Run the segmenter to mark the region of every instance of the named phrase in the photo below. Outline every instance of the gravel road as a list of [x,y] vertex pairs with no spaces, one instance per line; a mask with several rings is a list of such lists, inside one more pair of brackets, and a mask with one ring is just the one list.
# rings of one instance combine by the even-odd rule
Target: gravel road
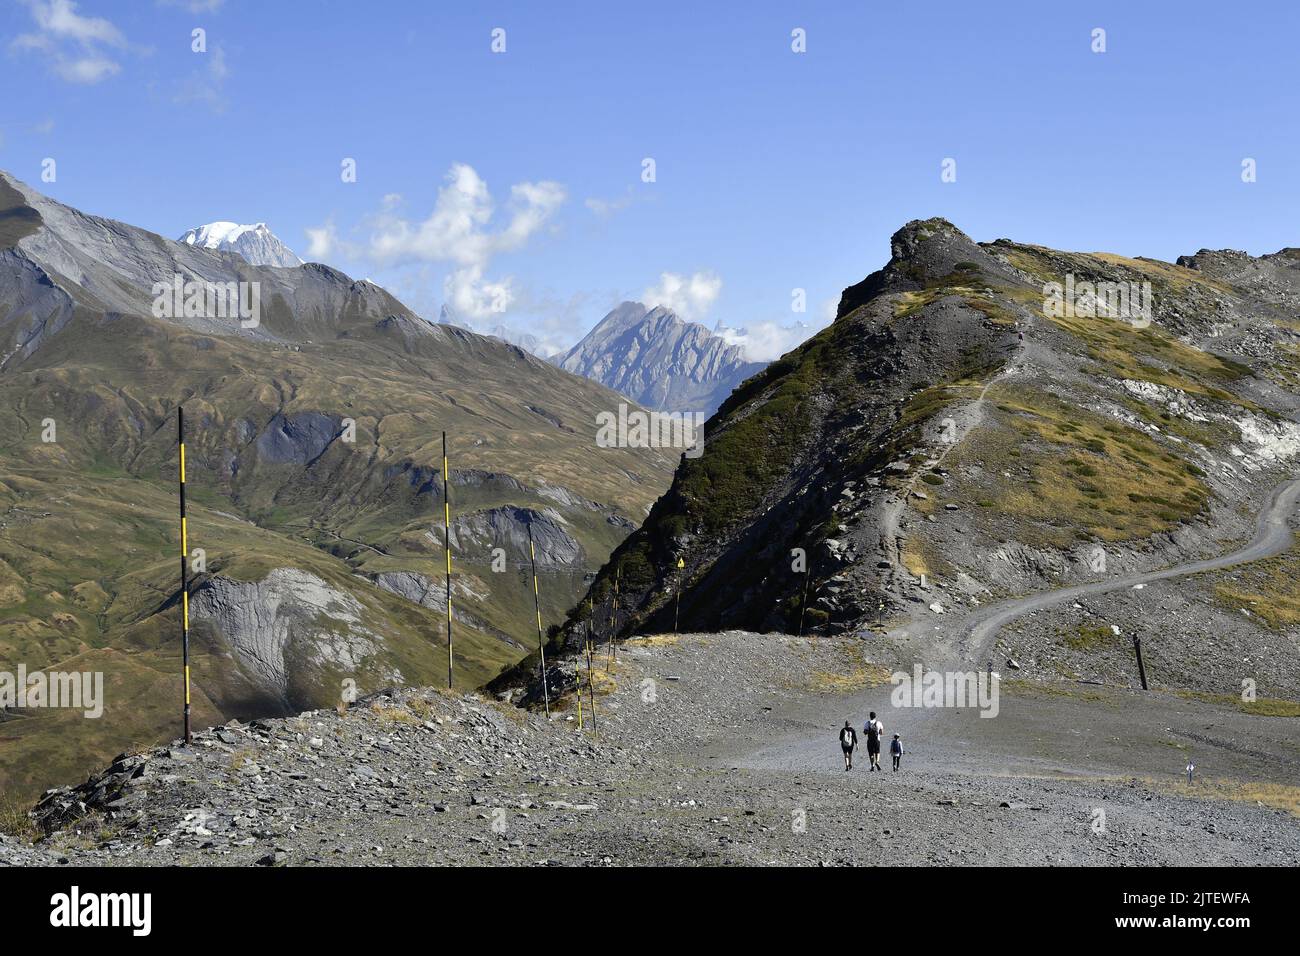
[[[1090,686],[1070,693],[1007,685],[996,720],[952,710],[893,712],[867,642],[727,632],[640,640],[623,647],[610,673],[599,672],[598,737],[577,729],[572,697],[559,701],[551,721],[499,702],[426,690],[396,691],[335,710],[204,731],[193,748],[163,748],[128,756],[78,790],[50,794],[42,815],[55,834],[33,847],[0,840],[0,862],[97,865],[526,865],[1149,864],[1297,865],[1300,861],[1300,819],[1280,807],[1297,792],[1274,782],[1300,778],[1294,720],[1256,717],[1181,698]],[[847,717],[860,726],[867,708],[881,712],[890,731],[902,731],[907,750],[902,773],[843,772],[835,731]],[[1207,779],[1188,789],[1177,777],[1190,751]]]

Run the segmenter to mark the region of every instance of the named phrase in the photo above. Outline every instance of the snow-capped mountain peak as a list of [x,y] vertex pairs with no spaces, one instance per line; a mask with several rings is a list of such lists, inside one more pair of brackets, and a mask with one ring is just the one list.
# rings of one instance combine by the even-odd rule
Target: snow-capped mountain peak
[[253,265],[280,267],[295,267],[303,264],[302,260],[271,232],[265,223],[241,224],[228,221],[216,221],[187,231],[178,241],[208,249],[236,252]]

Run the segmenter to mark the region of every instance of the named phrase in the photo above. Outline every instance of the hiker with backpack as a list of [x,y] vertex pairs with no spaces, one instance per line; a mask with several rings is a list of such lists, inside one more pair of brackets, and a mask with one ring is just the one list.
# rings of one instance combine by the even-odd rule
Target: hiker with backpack
[[870,712],[868,721],[864,727],[864,732],[867,739],[867,747],[871,771],[882,770],[879,764],[880,748],[880,743],[884,730],[883,723],[878,720],[875,712]]
[[898,772],[900,761],[903,752],[900,735],[894,733],[891,745],[891,751],[893,771]]
[[840,732],[839,737],[845,763],[845,771],[852,770],[852,754],[857,745],[857,737],[855,732],[851,725],[850,721],[846,720],[843,728]]

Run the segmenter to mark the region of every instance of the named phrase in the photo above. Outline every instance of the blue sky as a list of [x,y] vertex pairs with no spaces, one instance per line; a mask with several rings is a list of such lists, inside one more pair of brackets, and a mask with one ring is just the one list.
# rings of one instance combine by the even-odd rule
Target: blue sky
[[[1204,247],[1266,252],[1300,244],[1300,162],[1295,3],[816,1],[812,2],[674,3],[253,2],[249,0],[0,0],[0,166],[63,202],[173,236],[209,220],[264,221],[297,252],[382,283],[429,318],[450,298],[478,328],[504,323],[568,345],[622,298],[659,297],[705,323],[747,328],[749,347],[762,359],[800,339],[791,323],[823,324],[828,302],[887,260],[889,234],[910,219],[944,215],[978,241],[1007,237],[1064,248],[1172,258]],[[56,159],[57,181],[41,183],[41,162]],[[807,313],[792,312],[793,289],[806,289]],[[957,182],[940,181],[945,158],[956,159]],[[1256,160],[1258,181],[1242,183],[1244,158]],[[206,53],[191,50],[194,28],[206,29]],[[1106,30],[1106,52],[1092,53],[1093,29]],[[806,53],[791,51],[795,28],[806,30]],[[356,159],[356,182],[341,179],[343,159]],[[496,28],[505,29],[505,53],[490,48]],[[642,182],[644,159],[655,161],[655,182]]]

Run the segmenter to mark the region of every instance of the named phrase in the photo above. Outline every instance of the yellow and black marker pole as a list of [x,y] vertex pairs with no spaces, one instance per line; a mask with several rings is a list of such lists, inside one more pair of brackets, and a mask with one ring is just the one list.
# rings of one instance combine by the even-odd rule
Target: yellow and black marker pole
[[574,662],[575,672],[575,685],[577,693],[577,713],[580,732],[584,729],[582,705],[582,696],[581,665],[579,659],[575,658]]
[[598,736],[595,699],[594,698],[594,686],[592,673],[593,661],[594,636],[592,627],[593,623],[593,605],[592,600],[589,596],[589,609],[588,632],[586,646],[587,686],[589,693],[591,717],[593,728],[593,736]]
[[545,655],[543,637],[543,633],[535,555],[535,549],[531,531],[531,517],[528,523],[528,534],[534,594],[540,660],[539,664],[544,694],[545,707],[547,716],[550,717],[549,704],[549,693],[546,672]]
[[677,564],[678,574],[678,578],[676,587],[674,621],[674,635],[678,634],[678,626],[680,603],[680,597],[682,582],[682,572],[685,566],[683,557],[679,557]]
[[446,432],[442,431],[442,467],[444,502],[444,540],[445,562],[446,608],[448,671],[448,689],[452,689],[454,664],[453,649],[451,576],[452,561],[450,546],[450,518],[448,466]]
[[191,685],[189,655],[188,576],[188,549],[185,486],[186,482],[185,459],[185,441],[183,409],[178,405],[179,484],[179,505],[181,540],[181,594],[182,618],[183,708],[183,722],[184,740],[187,746],[192,742],[191,731]]
[[621,577],[621,563],[616,570],[616,575],[612,616],[612,625],[609,640],[609,654],[607,664],[607,673],[617,659],[616,645],[619,626],[618,618]]

